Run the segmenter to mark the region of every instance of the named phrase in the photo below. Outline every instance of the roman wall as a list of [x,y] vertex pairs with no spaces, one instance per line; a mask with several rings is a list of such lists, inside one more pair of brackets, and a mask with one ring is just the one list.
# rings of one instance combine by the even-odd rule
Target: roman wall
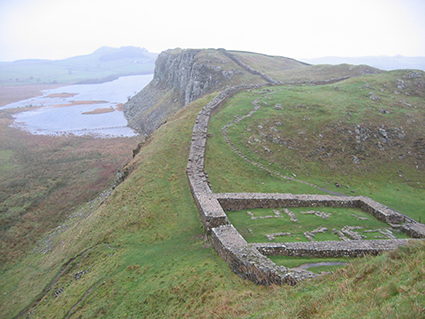
[[257,208],[298,207],[318,207],[323,206],[355,208],[360,208],[393,227],[400,228],[409,235],[416,238],[425,238],[425,225],[414,222],[405,223],[405,216],[369,198],[361,196],[352,197],[348,196],[275,194],[257,193],[225,193],[219,194],[213,193],[208,181],[208,177],[204,170],[205,150],[207,139],[207,133],[210,116],[215,111],[230,97],[243,90],[252,89],[262,87],[251,85],[242,85],[229,88],[221,92],[200,111],[196,119],[192,134],[192,139],[187,168],[187,173],[192,194],[204,226],[207,232],[211,234],[212,245],[221,258],[228,263],[229,267],[240,276],[259,284],[269,285],[274,284],[288,284],[293,285],[300,280],[317,276],[310,271],[290,269],[282,266],[278,266],[265,256],[274,255],[280,255],[310,257],[356,257],[368,254],[376,255],[386,250],[390,250],[406,244],[409,240],[365,240],[294,243],[277,244],[273,243],[261,244],[249,244],[229,222],[225,212]]

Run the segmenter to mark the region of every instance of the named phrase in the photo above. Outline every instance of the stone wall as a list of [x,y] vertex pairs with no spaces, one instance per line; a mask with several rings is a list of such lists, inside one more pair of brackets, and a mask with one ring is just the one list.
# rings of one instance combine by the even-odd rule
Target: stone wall
[[224,49],[220,49],[218,50],[231,59],[241,67],[246,70],[252,74],[261,76],[263,79],[269,83],[277,85],[282,83],[265,74],[263,71],[257,70],[253,68],[245,63],[238,57],[232,54],[226,50]]
[[361,196],[353,197],[345,196],[276,194],[254,193],[232,193],[214,194],[209,184],[207,175],[204,170],[205,152],[207,140],[207,133],[210,116],[231,96],[245,89],[259,88],[261,86],[244,85],[229,88],[221,92],[200,111],[196,119],[192,134],[192,140],[187,167],[187,174],[195,203],[206,231],[211,233],[213,247],[222,259],[227,262],[230,268],[240,276],[259,284],[269,285],[274,284],[287,284],[294,285],[300,280],[317,276],[309,271],[290,269],[277,265],[265,256],[270,255],[279,255],[310,257],[356,257],[368,254],[376,255],[386,250],[394,249],[400,245],[405,245],[409,240],[363,240],[347,241],[270,244],[249,244],[228,221],[225,211],[258,208],[296,207],[316,207],[325,206],[355,208],[360,208],[392,226],[397,226],[414,237],[425,237],[425,226],[418,223],[401,224],[406,220],[403,215],[369,198]]
[[334,207],[359,208],[373,215],[378,219],[391,225],[400,224],[404,221],[403,215],[367,197],[361,196],[357,196],[353,197],[349,196],[312,195],[304,194],[300,195],[288,194],[237,193],[239,194],[225,193],[215,195],[225,211],[234,211],[246,209],[263,208],[292,207]]
[[241,85],[243,86],[232,87],[225,90],[220,93],[203,108],[199,113],[196,119],[192,134],[192,139],[188,162],[186,170],[193,196],[203,222],[208,232],[212,227],[216,227],[228,223],[227,217],[216,198],[212,195],[212,191],[209,185],[208,179],[204,169],[205,150],[207,138],[207,133],[209,121],[211,114],[221,106],[228,98],[244,89],[250,89],[260,87],[253,85]]
[[407,223],[406,223],[401,226],[401,231],[402,231],[410,237],[415,238],[425,238],[425,225],[421,223],[411,222]]
[[259,250],[263,254],[267,256],[278,255],[302,257],[362,257],[366,255],[377,255],[383,251],[396,249],[398,246],[407,244],[410,239],[398,239],[396,240],[362,240],[340,241],[307,242],[283,243],[260,243],[252,244],[252,246]]
[[253,281],[254,283],[267,285],[274,284],[286,284],[295,285],[298,279],[290,273],[286,267],[277,267],[275,263],[259,252],[259,250],[249,245],[232,225],[223,225],[212,229],[212,243],[214,248],[221,258],[228,263],[229,267],[243,278]]

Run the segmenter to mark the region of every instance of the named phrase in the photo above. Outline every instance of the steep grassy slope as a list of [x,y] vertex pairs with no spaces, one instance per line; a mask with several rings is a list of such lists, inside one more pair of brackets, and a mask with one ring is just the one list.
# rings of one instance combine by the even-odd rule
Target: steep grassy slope
[[[36,251],[1,277],[1,316],[7,318],[30,312],[30,318],[124,318],[315,318],[351,318],[357,316],[368,318],[390,317],[419,318],[423,316],[424,264],[425,247],[421,245],[377,258],[367,258],[325,277],[293,287],[270,287],[258,286],[235,275],[206,242],[197,211],[190,193],[185,171],[193,124],[198,111],[212,96],[191,103],[153,134],[132,163],[134,171],[106,200],[101,198],[78,211],[62,226],[66,231],[55,231],[47,238],[53,248],[46,254]],[[265,188],[275,182],[275,177],[248,168],[242,180],[252,172],[255,181],[264,182]],[[212,160],[211,165],[222,166],[222,160]],[[236,181],[239,171],[235,171],[229,178]]]
[[250,66],[255,69],[261,70],[265,72],[276,71],[280,71],[298,68],[304,66],[309,66],[308,64],[289,58],[278,56],[272,56],[250,52],[238,51],[228,51],[241,59]]

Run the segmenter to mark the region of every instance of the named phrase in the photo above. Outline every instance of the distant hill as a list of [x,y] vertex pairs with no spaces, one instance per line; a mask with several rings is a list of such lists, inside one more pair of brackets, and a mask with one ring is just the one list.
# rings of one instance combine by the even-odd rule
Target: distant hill
[[124,75],[149,74],[153,73],[156,59],[158,54],[149,52],[144,48],[128,46],[119,48],[102,47],[90,54],[86,55],[77,56],[61,60],[47,60],[37,59],[19,60],[12,62],[0,62],[0,85],[35,83],[98,83],[112,80]]
[[406,57],[399,55],[391,57],[385,56],[376,56],[354,57],[334,57],[336,56],[318,58],[310,59],[303,59],[303,61],[313,64],[340,64],[345,63],[357,65],[364,64],[385,70],[408,69],[414,69],[425,70],[425,57]]

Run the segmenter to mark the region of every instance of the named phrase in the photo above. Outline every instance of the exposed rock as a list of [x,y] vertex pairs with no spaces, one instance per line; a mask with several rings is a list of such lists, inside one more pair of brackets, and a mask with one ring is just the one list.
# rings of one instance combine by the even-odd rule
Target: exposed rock
[[289,232],[279,232],[281,233],[266,234],[266,237],[270,240],[268,241],[272,241],[276,238],[275,237],[285,236],[289,236],[293,235]]
[[303,214],[311,214],[309,215],[314,214],[316,216],[327,220],[332,214],[331,213],[327,213],[318,211],[304,211],[300,213]]
[[380,99],[380,97],[376,96],[374,92],[370,92],[369,95],[370,95],[370,99],[372,99],[374,101],[379,101]]
[[366,236],[361,235],[354,231],[355,230],[362,229],[362,227],[358,226],[345,226],[342,230],[341,228],[341,232],[350,238],[354,240],[361,240],[364,238],[366,238]]
[[295,214],[291,211],[285,208],[283,211],[285,213],[289,216],[292,222],[298,222],[298,219]]
[[401,79],[396,80],[398,81],[397,86],[398,89],[402,90],[407,87],[407,84]]
[[[125,104],[124,113],[129,126],[146,136],[150,134],[179,109],[202,96],[230,85],[236,79],[243,79],[245,73],[242,68],[232,61],[228,61],[221,50],[200,50],[190,49],[186,50],[176,49],[162,52],[158,57],[155,64],[154,78],[148,85]],[[259,82],[258,78],[244,81],[247,82]]]

